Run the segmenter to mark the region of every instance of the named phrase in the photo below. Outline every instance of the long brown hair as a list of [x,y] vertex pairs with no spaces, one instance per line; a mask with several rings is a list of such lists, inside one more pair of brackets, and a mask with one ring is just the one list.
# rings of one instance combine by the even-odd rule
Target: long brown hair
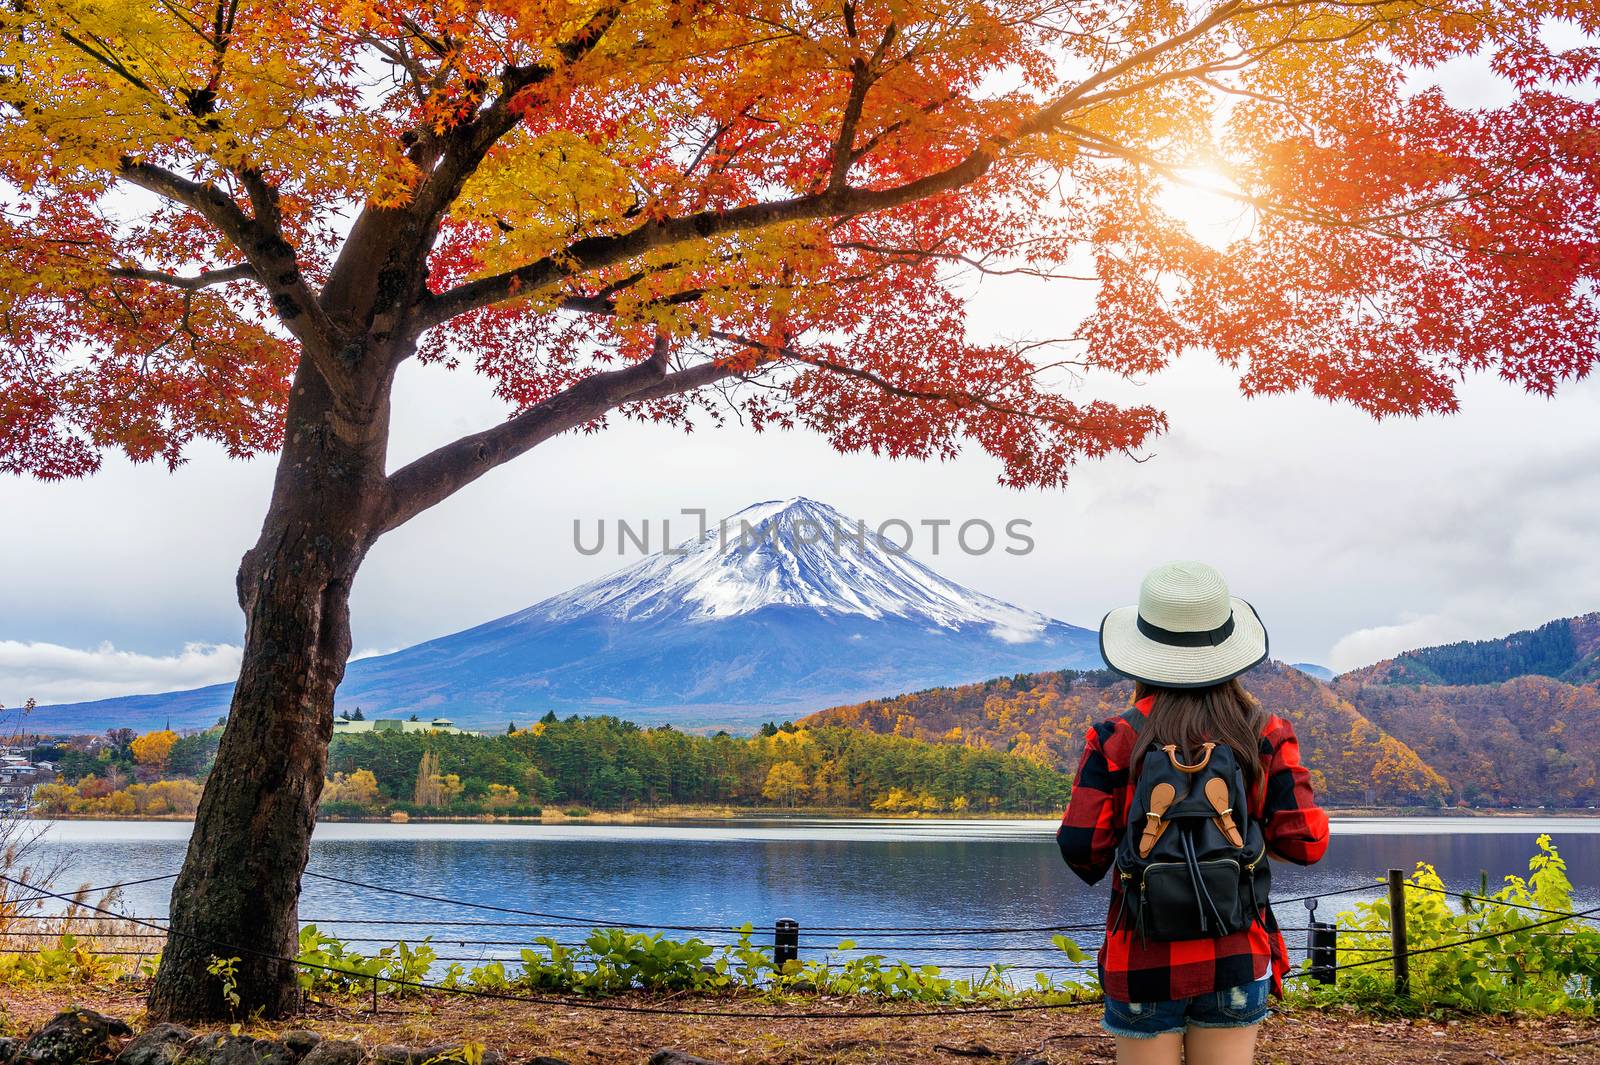
[[1260,704],[1235,678],[1209,687],[1186,689],[1169,688],[1135,682],[1134,700],[1154,696],[1155,701],[1139,733],[1130,758],[1130,765],[1135,767],[1148,748],[1174,744],[1182,756],[1197,751],[1204,742],[1212,741],[1225,744],[1233,749],[1246,778],[1246,786],[1253,792],[1261,783],[1264,773],[1259,747],[1259,737],[1268,717]]

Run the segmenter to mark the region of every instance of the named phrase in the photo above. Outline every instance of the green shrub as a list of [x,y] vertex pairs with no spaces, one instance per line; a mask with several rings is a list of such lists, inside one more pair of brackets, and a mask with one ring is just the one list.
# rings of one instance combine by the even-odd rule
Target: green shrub
[[[1573,1012],[1592,1016],[1600,986],[1600,929],[1580,919],[1555,919],[1539,910],[1571,911],[1572,887],[1562,858],[1548,835],[1540,835],[1527,877],[1507,875],[1500,890],[1457,906],[1432,865],[1420,862],[1407,884],[1404,920],[1409,950],[1422,952],[1409,957],[1410,997],[1396,997],[1390,955],[1390,907],[1387,897],[1360,904],[1338,915],[1339,937],[1338,964],[1356,966],[1338,971],[1336,985],[1303,984],[1299,996],[1314,1003],[1351,1003],[1380,1011],[1412,1013],[1450,1009],[1492,1013],[1527,1012],[1534,1013]],[[1480,935],[1493,938],[1463,943]]]
[[103,984],[116,975],[120,958],[100,954],[73,934],[63,934],[51,945],[41,946],[30,952],[17,952],[0,955],[0,987],[11,985]]
[[[743,990],[772,995],[815,993],[951,1003],[1009,1001],[1022,996],[1072,998],[1094,993],[1093,983],[1058,982],[1042,971],[1025,987],[1007,980],[1008,967],[997,965],[972,978],[949,978],[935,965],[917,965],[873,955],[837,960],[827,957],[775,966],[769,948],[754,943],[751,925],[739,927],[736,942],[718,947],[697,938],[675,941],[661,934],[594,928],[581,944],[571,948],[545,936],[521,952],[520,965],[497,958],[469,968],[455,962],[430,979],[437,958],[428,940],[414,947],[400,942],[368,958],[310,925],[301,932],[301,985],[308,990],[366,996],[376,987],[382,995],[401,995],[417,989],[409,985],[427,983],[449,989],[546,992],[602,996],[634,990],[716,992]],[[1085,957],[1076,946],[1058,935],[1055,945],[1075,962]],[[837,949],[851,951],[854,943],[844,940]]]

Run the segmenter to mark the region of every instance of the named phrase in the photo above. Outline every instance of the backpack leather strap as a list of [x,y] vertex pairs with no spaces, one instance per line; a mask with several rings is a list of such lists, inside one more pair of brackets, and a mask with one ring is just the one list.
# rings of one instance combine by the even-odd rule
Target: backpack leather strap
[[1206,798],[1217,815],[1212,820],[1224,837],[1235,847],[1242,847],[1245,842],[1233,816],[1233,810],[1229,802],[1229,785],[1220,777],[1214,776],[1206,780],[1203,791]]

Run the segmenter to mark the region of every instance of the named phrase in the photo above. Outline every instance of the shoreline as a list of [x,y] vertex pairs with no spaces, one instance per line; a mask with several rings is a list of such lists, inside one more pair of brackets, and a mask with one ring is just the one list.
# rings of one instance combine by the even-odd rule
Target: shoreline
[[[1053,811],[917,812],[893,812],[840,808],[801,810],[791,808],[673,805],[631,810],[609,811],[595,810],[583,815],[569,815],[559,810],[548,810],[537,816],[474,815],[470,816],[424,816],[318,817],[318,824],[388,824],[621,825],[684,821],[734,822],[756,820],[863,822],[899,821],[910,822],[984,822],[1029,820],[1056,821],[1060,815]],[[1400,821],[1425,819],[1496,820],[1570,819],[1581,820],[1600,818],[1600,811],[1585,809],[1444,809],[1361,807],[1324,807],[1332,820],[1377,820]],[[62,821],[149,823],[193,822],[193,815],[157,815],[57,814],[24,819],[39,822]]]

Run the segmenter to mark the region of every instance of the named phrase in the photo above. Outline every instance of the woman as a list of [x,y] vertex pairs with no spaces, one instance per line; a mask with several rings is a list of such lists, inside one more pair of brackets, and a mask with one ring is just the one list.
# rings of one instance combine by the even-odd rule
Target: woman
[[[1133,711],[1092,727],[1057,841],[1068,865],[1089,885],[1098,882],[1113,864],[1146,752],[1189,758],[1209,741],[1231,747],[1245,781],[1250,816],[1260,828],[1269,856],[1303,865],[1317,862],[1326,851],[1329,821],[1315,802],[1293,729],[1286,720],[1265,711],[1236,679],[1268,657],[1267,633],[1251,605],[1232,596],[1218,571],[1198,562],[1174,562],[1149,572],[1140,589],[1139,604],[1112,611],[1101,623],[1101,653],[1111,669],[1135,680]],[[1118,1063],[1125,1065],[1170,1065],[1186,1058],[1190,1065],[1249,1065],[1270,992],[1282,996],[1281,980],[1290,968],[1285,946],[1269,906],[1262,905],[1246,929],[1204,939],[1156,942],[1123,920],[1122,876],[1114,877],[1105,944],[1099,954],[1100,979],[1105,996],[1104,1027],[1116,1037]]]

